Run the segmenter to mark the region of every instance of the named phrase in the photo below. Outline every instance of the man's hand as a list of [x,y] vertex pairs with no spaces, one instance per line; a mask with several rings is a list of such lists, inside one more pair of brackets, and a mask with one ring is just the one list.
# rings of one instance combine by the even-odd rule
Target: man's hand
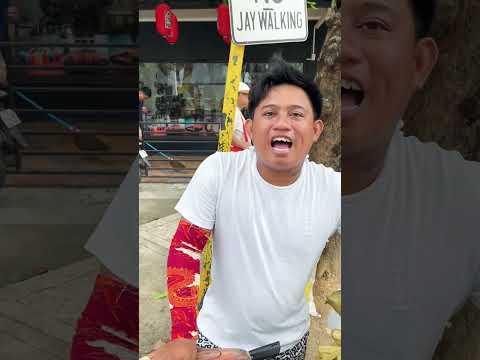
[[196,346],[196,341],[188,339],[182,339],[180,338],[161,345],[155,350],[147,356],[152,360],[195,360],[197,351]]

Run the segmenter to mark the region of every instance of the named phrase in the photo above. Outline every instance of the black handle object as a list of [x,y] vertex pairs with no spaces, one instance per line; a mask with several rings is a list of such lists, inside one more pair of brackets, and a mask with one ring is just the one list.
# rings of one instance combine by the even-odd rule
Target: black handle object
[[272,343],[249,351],[249,355],[251,356],[252,360],[258,360],[275,357],[276,356],[280,353],[281,346],[279,341]]

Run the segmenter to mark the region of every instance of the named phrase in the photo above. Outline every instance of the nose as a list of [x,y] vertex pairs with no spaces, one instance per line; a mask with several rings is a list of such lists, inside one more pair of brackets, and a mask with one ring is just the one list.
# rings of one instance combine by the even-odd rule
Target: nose
[[289,118],[287,110],[283,112],[281,112],[274,123],[273,128],[275,130],[283,130],[283,131],[292,129],[291,128],[291,122]]
[[353,29],[349,25],[346,18],[342,23],[342,29],[341,31],[342,35],[340,57],[340,63],[342,67],[346,65],[350,65],[358,63],[360,58],[360,50],[358,46],[358,42],[354,38],[354,33]]

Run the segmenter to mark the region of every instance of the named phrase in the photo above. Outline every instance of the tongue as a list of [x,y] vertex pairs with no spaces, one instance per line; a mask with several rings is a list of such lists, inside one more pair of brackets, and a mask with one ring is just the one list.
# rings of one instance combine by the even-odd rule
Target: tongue
[[348,91],[342,91],[341,98],[341,105],[349,107],[356,106],[358,105],[357,100],[353,92]]
[[274,148],[282,150],[289,149],[289,145],[285,143],[283,143],[277,142],[273,144],[273,146]]

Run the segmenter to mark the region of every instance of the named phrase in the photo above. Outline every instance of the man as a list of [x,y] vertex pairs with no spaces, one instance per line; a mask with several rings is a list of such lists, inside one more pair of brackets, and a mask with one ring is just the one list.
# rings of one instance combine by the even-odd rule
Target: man
[[248,97],[250,89],[248,85],[240,81],[238,92],[238,97],[236,110],[235,114],[234,125],[234,130],[232,138],[232,142],[231,151],[235,152],[245,150],[251,146],[251,142],[248,134],[246,130],[246,120],[243,115],[241,110],[248,107]]
[[[172,340],[149,355],[150,359],[194,360],[197,347],[232,347],[248,350],[277,341],[281,343],[281,353],[276,358],[300,360],[304,358],[309,326],[308,308],[304,292],[308,280],[330,236],[340,227],[340,174],[319,164],[308,161],[307,156],[313,143],[318,140],[323,130],[321,115],[321,96],[317,87],[300,73],[282,61],[277,59],[266,74],[255,84],[250,93],[249,112],[253,117],[247,121],[247,130],[253,139],[254,147],[235,153],[215,153],[202,163],[176,207],[182,218],[170,248],[167,266],[169,297],[172,319]],[[212,282],[206,294],[197,320],[196,306],[199,280],[199,263],[201,252],[213,232],[213,259],[211,273]]]
[[149,87],[145,86],[143,86],[139,91],[139,139],[143,141],[143,133],[141,128],[144,120],[144,114],[148,113],[148,108],[144,105],[145,101],[149,99],[150,98],[152,93]]
[[480,165],[463,160],[458,154],[444,151],[434,144],[421,144],[416,138],[406,138],[399,129],[402,117],[413,94],[425,84],[437,60],[438,52],[435,40],[428,35],[435,8],[434,0],[344,0],[342,4],[342,45],[341,58],[342,84],[342,202],[343,221],[342,268],[342,287],[344,291],[342,302],[342,357],[357,359],[424,360],[431,359],[444,328],[452,314],[470,298],[480,304],[480,245],[476,234],[480,188],[477,182],[480,175]]

